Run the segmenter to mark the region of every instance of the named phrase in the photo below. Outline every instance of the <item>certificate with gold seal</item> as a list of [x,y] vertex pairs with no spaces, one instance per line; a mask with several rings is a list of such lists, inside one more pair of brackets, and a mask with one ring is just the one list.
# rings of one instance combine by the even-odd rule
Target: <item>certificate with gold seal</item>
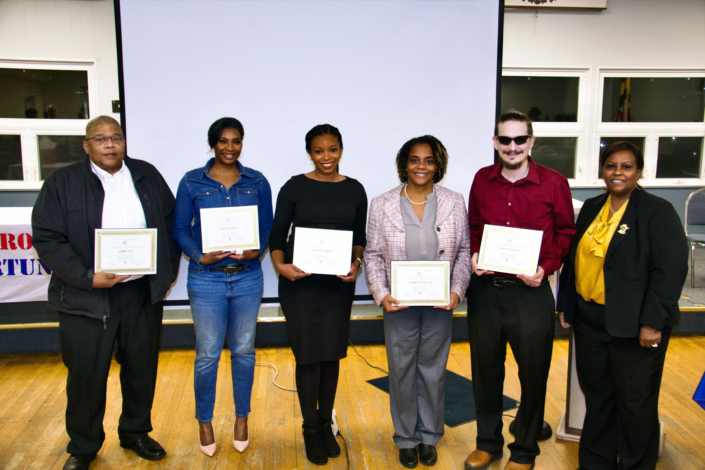
[[542,231],[491,225],[485,225],[481,242],[481,246],[478,258],[478,269],[489,271],[533,276],[537,272],[538,261],[543,235]]
[[260,250],[260,245],[258,215],[258,208],[255,204],[250,206],[237,206],[200,209],[202,244],[203,253],[218,251]]
[[450,261],[391,261],[391,296],[398,301],[399,305],[412,306],[444,306],[450,304]]
[[95,253],[94,272],[103,272],[121,275],[144,275],[157,274],[157,229],[95,229]]

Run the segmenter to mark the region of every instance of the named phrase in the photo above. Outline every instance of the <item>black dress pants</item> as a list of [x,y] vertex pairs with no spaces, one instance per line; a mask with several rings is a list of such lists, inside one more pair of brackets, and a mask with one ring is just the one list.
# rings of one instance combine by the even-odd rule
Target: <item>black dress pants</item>
[[502,399],[505,374],[506,344],[510,344],[518,366],[518,373],[522,391],[519,409],[516,416],[515,431],[515,441],[508,446],[511,452],[510,461],[522,464],[532,463],[540,452],[537,440],[542,428],[545,408],[546,385],[551,362],[555,320],[555,301],[549,284],[546,280],[538,287],[529,287],[519,280],[512,287],[496,287],[491,276],[479,276],[473,274],[467,295],[468,301],[468,321],[473,385],[477,416],[477,449],[493,454],[503,451],[504,439],[502,433]]
[[581,435],[579,454],[580,468],[586,470],[612,470],[617,468],[617,458],[624,470],[654,470],[657,461],[660,435],[658,413],[658,399],[665,357],[670,337],[671,329],[663,330],[661,342],[657,348],[644,348],[640,346],[638,338],[616,338],[608,334],[605,327],[605,311],[604,306],[578,298],[578,316],[574,326],[577,370],[579,382],[586,399],[586,414]]
[[66,451],[75,455],[89,455],[99,450],[105,439],[103,425],[106,403],[106,384],[115,344],[116,358],[121,367],[120,377],[123,400],[118,432],[121,439],[138,437],[151,431],[151,411],[155,390],[163,308],[163,303],[151,304],[148,277],[119,284],[108,290],[110,305],[110,316],[104,320],[64,313],[60,313],[60,339],[63,362],[68,367],[66,425],[70,441]]

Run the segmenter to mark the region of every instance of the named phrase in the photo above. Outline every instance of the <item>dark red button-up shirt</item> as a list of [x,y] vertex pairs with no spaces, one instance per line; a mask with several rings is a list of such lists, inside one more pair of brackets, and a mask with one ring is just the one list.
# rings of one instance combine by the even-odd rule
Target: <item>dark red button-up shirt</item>
[[[543,269],[546,277],[558,270],[568,253],[571,241],[576,231],[571,194],[567,179],[557,172],[544,166],[537,164],[529,157],[529,171],[526,177],[513,183],[501,176],[502,162],[480,169],[475,176],[469,198],[469,220],[471,232],[471,254],[479,252],[485,224],[505,226],[543,231],[542,243],[539,257],[539,264]],[[516,278],[513,274],[495,273],[501,277]]]

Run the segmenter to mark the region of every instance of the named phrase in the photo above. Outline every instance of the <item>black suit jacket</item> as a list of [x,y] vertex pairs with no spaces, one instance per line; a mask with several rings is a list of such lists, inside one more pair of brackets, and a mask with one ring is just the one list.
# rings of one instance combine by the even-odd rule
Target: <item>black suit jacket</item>
[[[638,336],[641,324],[660,330],[677,325],[680,316],[678,304],[688,267],[688,248],[681,221],[672,205],[667,201],[638,189],[633,191],[619,227],[627,226],[626,234],[620,234],[618,229],[611,240],[605,257],[603,270],[605,285],[605,319],[607,332],[612,336],[626,338]],[[586,230],[601,211],[608,197],[607,193],[585,201],[576,224],[577,232],[572,242],[570,251],[561,272],[557,311],[564,312],[566,322],[574,324],[577,314],[577,294],[575,284],[575,260],[577,247]]]
[[[83,161],[57,170],[45,181],[36,201],[32,214],[33,244],[40,258],[52,271],[48,292],[49,306],[61,312],[99,318],[110,317],[108,289],[93,289],[94,231],[101,227],[104,196],[103,185],[91,169],[90,161],[87,156]],[[123,162],[129,169],[144,212],[148,228],[157,228],[157,274],[148,276],[152,304],[161,303],[178,273],[181,250],[172,237],[172,225],[175,200],[167,184],[155,167],[144,161],[132,159],[126,156]]]

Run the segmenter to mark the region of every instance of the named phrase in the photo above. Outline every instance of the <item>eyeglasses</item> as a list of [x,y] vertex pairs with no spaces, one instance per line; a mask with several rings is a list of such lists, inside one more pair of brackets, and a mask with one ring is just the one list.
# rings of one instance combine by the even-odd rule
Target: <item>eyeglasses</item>
[[513,140],[517,145],[522,145],[526,143],[531,137],[530,135],[524,135],[522,136],[511,137],[505,136],[496,136],[497,141],[502,145],[510,145]]
[[116,144],[122,144],[126,139],[122,136],[107,136],[100,135],[89,138],[84,139],[89,140],[93,139],[97,143],[100,145],[104,145],[110,141]]

